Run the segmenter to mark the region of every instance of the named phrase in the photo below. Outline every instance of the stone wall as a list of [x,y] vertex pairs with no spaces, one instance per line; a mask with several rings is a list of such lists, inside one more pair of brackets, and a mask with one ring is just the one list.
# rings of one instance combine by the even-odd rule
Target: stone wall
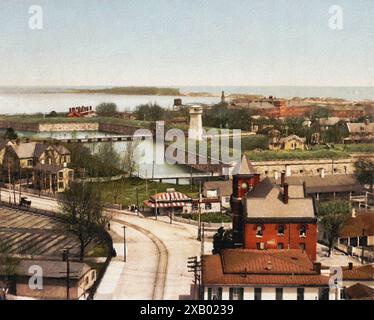
[[[124,125],[110,124],[104,123],[100,123],[99,126],[99,131],[102,132],[117,134],[124,135],[132,135],[134,134],[136,130],[141,129],[141,128],[133,126]],[[146,129],[148,128],[143,128]]]
[[353,174],[355,169],[354,165],[358,159],[363,158],[374,160],[374,154],[354,154],[351,158],[343,159],[327,159],[305,160],[287,160],[265,161],[253,161],[252,163],[256,170],[256,172],[260,174],[262,178],[267,177],[280,177],[281,172],[285,171],[287,176],[321,175],[323,170],[325,175],[338,174]]
[[0,129],[3,129],[12,128],[17,131],[25,131],[38,132],[39,128],[39,124],[37,123],[25,123],[12,121],[0,120]]
[[54,124],[39,124],[39,131],[42,132],[50,132],[48,131],[56,132],[77,131],[99,131],[99,123],[58,123]]

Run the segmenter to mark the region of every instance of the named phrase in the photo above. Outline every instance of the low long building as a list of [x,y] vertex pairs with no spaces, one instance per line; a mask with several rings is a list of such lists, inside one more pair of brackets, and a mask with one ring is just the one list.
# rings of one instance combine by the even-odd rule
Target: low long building
[[204,300],[322,300],[336,299],[335,291],[329,289],[329,277],[321,274],[321,265],[318,263],[313,263],[305,252],[298,250],[270,250],[262,251],[239,249],[228,249],[222,251],[220,255],[203,256],[202,271],[202,283],[204,295]]

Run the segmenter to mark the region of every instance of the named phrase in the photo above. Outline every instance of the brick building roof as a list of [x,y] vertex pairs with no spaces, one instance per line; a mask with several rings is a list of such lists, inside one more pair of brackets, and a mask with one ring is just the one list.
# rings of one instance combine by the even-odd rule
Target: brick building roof
[[244,249],[226,249],[219,255],[203,256],[203,285],[270,285],[293,286],[328,286],[328,277],[323,276],[317,271],[313,271],[313,264],[305,252],[298,250],[267,250],[263,251]]
[[247,216],[247,218],[308,218],[315,219],[315,211],[313,201],[311,198],[304,198],[303,186],[289,186],[289,199],[287,205],[283,200],[283,192],[281,188],[273,183],[268,177],[259,183],[254,189],[247,194],[247,198],[245,200],[245,205]]
[[207,196],[207,192],[210,190],[217,190],[217,195],[220,197],[226,196],[230,196],[233,192],[233,190],[232,181],[227,180],[229,181],[208,181],[204,183],[203,188],[203,194],[206,198]]
[[348,281],[352,280],[357,281],[374,281],[374,265],[370,264],[372,265],[357,266],[353,266],[351,269],[348,267],[343,268],[343,280]]
[[370,300],[374,300],[374,289],[363,284],[359,283],[358,283],[354,285],[348,288],[347,287],[346,293],[349,299],[358,299],[360,300],[365,299]]
[[342,238],[351,237],[359,237],[363,235],[363,228],[365,231],[365,235],[368,236],[373,236],[374,234],[374,214],[372,213],[361,213],[363,214],[359,214],[355,217],[352,217],[348,219],[343,228],[340,234],[341,239]]
[[[290,185],[303,185],[305,182],[305,190],[306,194],[321,193],[346,192],[363,193],[363,188],[354,175],[344,174],[336,174],[332,175],[325,175],[324,177],[318,176],[300,176],[286,177],[286,182]],[[276,181],[277,184],[280,184],[280,177]]]

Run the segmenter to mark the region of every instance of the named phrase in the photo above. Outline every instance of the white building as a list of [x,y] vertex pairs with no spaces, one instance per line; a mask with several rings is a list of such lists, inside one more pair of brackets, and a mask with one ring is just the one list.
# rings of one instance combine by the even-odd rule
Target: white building
[[202,116],[203,110],[202,106],[198,105],[193,105],[195,106],[190,107],[189,111],[190,117],[190,124],[188,134],[189,135],[189,139],[197,140],[199,141],[203,140],[203,133]]

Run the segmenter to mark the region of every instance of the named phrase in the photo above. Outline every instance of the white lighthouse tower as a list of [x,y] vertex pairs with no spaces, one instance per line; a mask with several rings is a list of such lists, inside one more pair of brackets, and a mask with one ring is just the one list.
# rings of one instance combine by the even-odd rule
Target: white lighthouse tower
[[203,139],[203,135],[202,116],[203,110],[202,106],[198,105],[193,105],[195,106],[191,106],[189,110],[190,120],[189,133],[188,131],[189,136],[189,140],[190,139],[201,141]]

